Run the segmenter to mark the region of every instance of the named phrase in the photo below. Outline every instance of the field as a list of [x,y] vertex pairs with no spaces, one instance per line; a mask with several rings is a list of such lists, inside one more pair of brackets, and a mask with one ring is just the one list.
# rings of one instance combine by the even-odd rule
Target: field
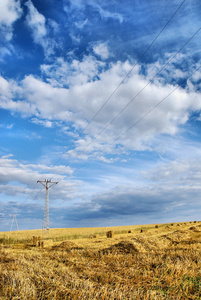
[[[201,299],[201,222],[194,222],[137,226],[130,226],[107,228],[55,229],[51,229],[49,233],[42,235],[41,230],[35,231],[0,232],[0,299],[31,299],[130,299]],[[107,238],[105,232],[113,230],[113,238]],[[39,242],[33,243],[33,236],[40,237]]]

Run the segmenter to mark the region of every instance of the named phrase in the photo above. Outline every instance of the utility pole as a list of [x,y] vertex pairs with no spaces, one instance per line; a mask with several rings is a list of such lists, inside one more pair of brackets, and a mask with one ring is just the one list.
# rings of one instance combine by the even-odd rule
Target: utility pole
[[57,182],[52,182],[51,180],[45,179],[44,181],[38,180],[37,183],[39,182],[40,183],[46,188],[46,198],[45,202],[44,215],[43,224],[42,233],[46,233],[45,232],[49,233],[49,188],[53,186],[53,185],[59,183]]
[[10,233],[11,232],[14,220],[15,220],[16,225],[18,232],[19,230],[17,222],[16,214],[14,214],[13,217],[10,229]]

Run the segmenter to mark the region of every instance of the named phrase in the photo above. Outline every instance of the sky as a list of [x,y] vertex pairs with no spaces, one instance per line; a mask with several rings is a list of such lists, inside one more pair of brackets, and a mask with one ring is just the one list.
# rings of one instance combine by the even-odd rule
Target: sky
[[122,0],[0,0],[0,206],[0,231],[9,231],[14,214],[16,214],[19,230],[42,229],[43,223],[46,188],[36,181],[50,180],[57,183],[49,189],[49,210],[50,228],[117,226],[201,220],[201,99],[200,95],[201,81],[201,2],[197,0]]

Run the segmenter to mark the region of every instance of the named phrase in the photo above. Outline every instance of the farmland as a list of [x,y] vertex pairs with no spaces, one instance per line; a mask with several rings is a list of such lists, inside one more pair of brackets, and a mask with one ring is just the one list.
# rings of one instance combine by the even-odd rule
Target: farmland
[[[135,226],[128,226],[105,228],[55,229],[51,229],[49,233],[42,235],[40,230],[31,231],[4,232],[0,233],[0,299],[112,299],[201,299],[201,222],[196,222],[181,223]],[[40,245],[33,245],[33,236],[40,236]],[[113,232],[113,238],[107,238],[106,234],[109,230]]]

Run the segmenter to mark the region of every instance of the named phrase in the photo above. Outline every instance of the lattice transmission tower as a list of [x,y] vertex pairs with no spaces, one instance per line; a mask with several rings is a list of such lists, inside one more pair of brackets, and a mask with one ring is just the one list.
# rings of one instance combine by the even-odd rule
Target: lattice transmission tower
[[18,230],[19,230],[17,221],[16,214],[14,214],[13,217],[10,229],[10,231],[12,231],[12,227],[14,222],[15,221],[17,229]]
[[45,204],[44,213],[43,224],[42,233],[49,232],[49,188],[58,183],[59,182],[52,182],[51,180],[45,179],[44,181],[38,180],[37,183],[39,182],[40,183],[46,188],[46,195]]

